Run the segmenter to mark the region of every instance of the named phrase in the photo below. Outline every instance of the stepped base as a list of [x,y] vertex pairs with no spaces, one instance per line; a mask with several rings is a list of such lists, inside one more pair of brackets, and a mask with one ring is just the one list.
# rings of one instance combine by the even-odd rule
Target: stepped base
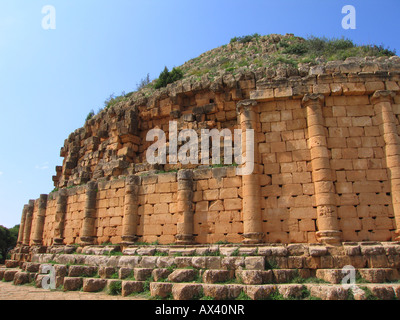
[[[42,247],[31,248],[26,254],[26,248],[14,253],[13,260],[7,260],[4,267],[0,267],[0,280],[19,285],[31,283],[40,288],[45,278],[51,276],[54,287],[69,291],[81,290],[88,292],[106,291],[124,296],[141,293],[149,296],[179,300],[194,299],[204,297],[211,299],[296,299],[303,300],[312,299],[333,300],[400,299],[400,242],[379,243],[375,242],[347,243],[339,245],[315,245],[301,244],[279,245],[275,244],[243,245],[193,245],[171,246],[152,245],[130,246],[88,246],[81,248],[74,246],[57,246],[47,247],[44,254]],[[353,279],[344,278],[353,271]],[[14,259],[29,257],[31,261]],[[54,267],[48,275],[49,265]]]

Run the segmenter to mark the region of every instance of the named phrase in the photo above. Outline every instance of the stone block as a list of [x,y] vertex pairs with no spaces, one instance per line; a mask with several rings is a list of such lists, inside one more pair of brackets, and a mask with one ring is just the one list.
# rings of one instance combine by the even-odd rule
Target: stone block
[[223,285],[208,284],[204,284],[206,285],[203,285],[203,295],[206,297],[211,297],[215,299],[216,300],[224,300],[228,298],[228,296],[229,292],[227,287]]
[[203,287],[201,284],[190,284],[174,283],[172,289],[172,293],[174,300],[192,300],[201,295]]
[[271,296],[271,295],[277,291],[276,286],[272,285],[262,285],[260,286],[247,286],[245,291],[248,296],[253,300],[264,300]]
[[14,285],[22,285],[30,282],[29,274],[26,272],[20,272],[22,271],[15,273],[13,281],[14,281]]
[[87,278],[83,279],[83,291],[86,292],[97,292],[101,291],[105,288],[107,284],[107,280],[105,279],[98,279],[90,278]]
[[99,268],[98,273],[100,277],[100,278],[104,279],[108,279],[115,274],[116,271],[114,267],[110,267],[102,266],[100,267]]
[[177,269],[179,270],[174,270],[168,277],[168,281],[171,282],[190,282],[195,280],[198,275],[198,271],[197,270],[189,269]]
[[172,292],[173,283],[157,282],[153,282],[151,283],[150,284],[150,292],[152,297],[158,297],[165,298],[169,296]]
[[134,271],[134,276],[135,280],[140,281],[145,281],[151,276],[153,269],[149,268],[135,268]]
[[79,277],[65,277],[63,283],[64,291],[77,291],[81,289],[83,284],[83,279]]
[[228,281],[231,277],[231,272],[227,270],[205,270],[202,276],[204,284],[205,283],[213,284],[218,283],[222,283]]
[[265,257],[245,257],[245,266],[246,270],[264,270],[265,268]]
[[152,276],[155,282],[167,279],[168,277],[172,272],[172,270],[163,268],[161,269],[154,269],[152,272]]
[[134,293],[138,293],[143,292],[144,288],[144,286],[143,282],[137,281],[123,281],[122,284],[122,296],[125,297],[129,295]]

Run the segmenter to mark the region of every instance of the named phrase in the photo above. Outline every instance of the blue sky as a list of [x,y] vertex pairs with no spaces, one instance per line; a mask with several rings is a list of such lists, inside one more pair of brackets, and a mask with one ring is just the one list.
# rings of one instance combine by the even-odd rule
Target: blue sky
[[[91,109],[97,111],[110,94],[134,91],[137,83],[149,73],[152,78],[156,78],[166,65],[170,68],[180,65],[204,52],[229,42],[232,37],[250,34],[293,33],[298,36],[308,36],[347,37],[359,44],[382,44],[400,52],[400,43],[398,19],[400,0],[371,1],[367,0],[283,0],[279,1],[259,0],[205,0],[199,1],[177,0],[118,0],[114,1],[74,0],[0,0],[0,221],[0,225],[11,227],[19,223],[23,205],[31,199],[37,199],[41,193],[49,193],[53,188],[51,177],[55,174],[55,166],[63,163],[58,153],[69,133],[82,126],[87,115]],[[356,30],[343,30],[341,23],[343,16],[341,8],[346,5],[352,5],[356,8],[357,20]],[[52,5],[56,10],[56,30],[46,30],[42,29],[42,8],[46,5]]]

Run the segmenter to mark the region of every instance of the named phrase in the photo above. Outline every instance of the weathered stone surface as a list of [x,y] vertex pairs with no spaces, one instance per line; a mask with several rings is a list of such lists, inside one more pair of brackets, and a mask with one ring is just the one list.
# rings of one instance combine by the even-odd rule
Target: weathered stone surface
[[189,249],[179,248],[170,248],[169,253],[170,256],[179,255],[177,254],[184,256],[194,256],[196,253],[196,249],[188,248]]
[[88,277],[93,276],[97,273],[98,267],[86,266],[73,265],[69,267],[68,273],[68,277]]
[[138,256],[121,256],[123,257],[119,257],[118,266],[119,267],[126,267],[133,268],[138,267],[140,266],[140,262],[142,258]]
[[306,254],[304,253],[309,253],[305,250],[307,249],[301,244],[290,244],[287,246],[288,254],[288,255],[295,256],[300,256]]
[[157,267],[160,268],[167,268],[173,266],[175,262],[175,258],[173,257],[169,257],[159,256],[157,260]]
[[246,294],[253,300],[257,300],[266,299],[275,292],[276,292],[277,289],[275,285],[269,285],[253,286],[251,285],[246,287]]
[[158,258],[157,256],[145,256],[141,258],[140,266],[143,268],[155,268],[157,266],[157,262]]
[[123,281],[122,284],[122,296],[126,297],[127,296],[133,293],[138,293],[143,292],[144,288],[144,286],[143,282],[137,281]]
[[136,250],[136,254],[142,256],[153,256],[156,250],[156,248],[152,247],[142,247],[144,248],[139,248]]
[[168,277],[172,272],[172,270],[163,268],[161,269],[154,269],[152,272],[152,276],[155,282],[162,280],[169,278]]
[[356,245],[358,246],[352,246],[346,245],[348,246],[344,246],[346,254],[350,256],[354,256],[359,255],[361,254],[361,250],[360,246]]
[[26,272],[16,272],[14,276],[14,285],[22,285],[30,282],[29,274]]
[[64,279],[63,286],[65,291],[76,291],[81,289],[83,285],[83,279],[78,277],[65,277]]
[[173,282],[190,282],[195,280],[198,275],[198,271],[197,270],[189,269],[176,269],[178,270],[174,270],[168,277],[168,281]]
[[223,300],[228,298],[228,292],[229,292],[227,287],[223,285],[211,284],[206,284],[204,285],[203,286],[203,292],[204,296],[213,298],[216,300]]
[[229,300],[235,299],[242,293],[240,292],[244,292],[246,287],[245,285],[237,284],[229,284],[225,285],[228,291],[228,294],[227,299],[231,299]]
[[297,270],[289,269],[273,269],[272,272],[276,283],[286,283],[290,281],[295,277],[299,274],[298,273]]
[[342,286],[331,286],[323,285],[325,286],[313,285],[306,285],[310,292],[311,296],[319,298],[323,300],[345,300],[347,299],[348,289],[346,289]]
[[134,271],[134,276],[135,280],[140,281],[145,281],[151,276],[153,269],[147,268],[135,268]]
[[105,288],[107,284],[107,280],[105,279],[100,279],[86,278],[84,279],[83,280],[83,291],[86,292],[97,292],[101,291]]
[[15,274],[19,272],[19,270],[15,270],[16,269],[12,270],[7,270],[4,272],[3,279],[6,282],[10,282],[14,280],[14,278]]
[[243,257],[224,257],[221,261],[221,267],[228,270],[233,270],[240,269],[245,267],[245,258]]
[[230,256],[240,248],[238,247],[220,247],[220,251],[221,255],[226,256]]
[[32,262],[44,263],[48,263],[48,262],[53,260],[55,255],[56,254],[34,254],[32,257]]
[[202,292],[203,288],[201,284],[192,284],[178,283],[174,283],[172,289],[172,293],[174,300],[191,300],[197,297],[199,297]]
[[157,282],[153,282],[151,283],[150,284],[150,292],[152,297],[158,297],[165,298],[169,296],[172,292],[173,283]]
[[191,267],[192,265],[192,257],[176,257],[175,259],[175,263],[178,268],[182,268]]
[[220,269],[221,267],[221,262],[222,258],[218,256],[211,256],[209,257],[205,257],[206,270],[207,269]]
[[[81,258],[85,259],[83,257],[79,257],[75,255],[61,254],[59,255],[54,255],[54,261],[60,264],[78,264],[81,262],[77,262],[76,258]],[[45,262],[49,262],[47,261],[42,261]],[[40,262],[42,262],[41,260]]]
[[239,255],[243,255],[252,256],[257,254],[257,248],[251,247],[240,247],[239,250]]
[[229,280],[231,277],[231,272],[227,270],[205,270],[202,277],[203,278],[203,282],[206,283],[212,284],[225,282]]
[[112,275],[115,274],[116,271],[114,267],[100,266],[102,267],[99,267],[98,273],[100,277],[100,278],[105,279],[111,278]]
[[368,282],[375,283],[383,283],[389,281],[393,279],[393,270],[391,269],[359,269],[356,271],[358,271],[361,277],[362,278]]
[[290,284],[286,285],[281,285],[277,286],[279,292],[285,299],[290,298],[301,298],[303,294],[303,285],[295,284]]
[[361,253],[364,255],[385,255],[385,250],[383,246],[377,245],[362,245],[361,248]]
[[118,270],[119,278],[120,279],[126,279],[128,277],[133,276],[134,272],[134,269],[132,268],[127,268],[123,267]]
[[325,256],[328,252],[327,248],[322,246],[310,246],[309,248],[309,252],[310,256],[315,257]]
[[40,271],[39,270],[40,264],[38,263],[27,262],[25,265],[24,271],[25,269],[28,272],[32,272],[36,273]]
[[[105,265],[109,263],[112,257],[106,256],[92,255],[94,256],[89,255],[87,256],[81,256],[84,257],[84,262],[82,262],[86,265],[93,266],[100,266]],[[83,263],[77,259],[76,262],[79,263]]]
[[236,270],[235,275],[237,279],[238,279],[245,284],[252,285],[262,284],[264,279],[264,273],[268,272],[269,271],[253,270]]
[[372,291],[370,292],[380,300],[393,300],[395,297],[395,292],[393,289],[393,287],[376,285],[371,285],[367,287]]
[[245,260],[245,266],[246,270],[264,270],[265,268],[265,258],[263,257],[246,257]]
[[15,260],[6,260],[5,263],[5,267],[8,268],[15,268],[19,267],[19,261]]
[[67,276],[68,270],[66,265],[54,265],[55,273],[56,277],[63,277]]
[[123,250],[123,255],[128,256],[135,256],[137,251],[137,248],[127,248]]
[[116,252],[119,250],[119,246],[87,246],[83,248],[82,252],[83,254],[92,255],[107,255],[112,252]]
[[325,281],[333,284],[337,284],[341,283],[343,278],[344,278],[347,273],[343,273],[341,269],[320,269],[316,271],[316,277]]

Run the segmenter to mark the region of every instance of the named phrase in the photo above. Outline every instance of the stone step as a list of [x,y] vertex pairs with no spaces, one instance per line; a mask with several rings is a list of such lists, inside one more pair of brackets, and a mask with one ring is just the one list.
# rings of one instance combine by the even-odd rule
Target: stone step
[[[374,299],[385,300],[400,299],[400,283],[358,283],[353,286],[344,285],[313,283],[292,283],[288,284],[274,283],[278,281],[285,282],[296,280],[299,274],[290,269],[283,270],[279,269],[262,271],[258,270],[238,270],[234,272],[227,270],[211,270],[177,269],[173,271],[169,269],[151,269],[138,268],[134,270],[135,280],[108,279],[85,277],[68,277],[64,265],[56,271],[63,276],[56,276],[56,289],[62,285],[64,291],[74,291],[81,290],[85,292],[97,292],[105,290],[110,293],[124,296],[149,291],[151,296],[163,298],[172,298],[176,300],[185,300],[205,297],[218,300],[227,299],[248,298],[253,300],[268,299],[308,299],[312,297],[324,300],[347,300],[351,299],[360,300]],[[40,289],[44,274],[23,271],[15,268],[1,268],[0,273],[4,280],[19,285],[35,282],[36,286]],[[390,274],[391,269],[365,269],[359,270],[360,274],[377,273]],[[154,275],[165,270],[170,274],[164,274],[162,283],[154,279]],[[243,283],[234,283],[235,276],[239,276]],[[254,281],[257,275],[261,276],[262,282]],[[323,270],[322,271],[336,272],[339,270]],[[271,281],[265,285],[263,281]],[[246,280],[248,277],[251,281]]]
[[0,270],[0,280],[3,281],[8,282],[12,282],[16,273],[20,272],[20,269],[16,268],[7,268]]
[[323,300],[363,300],[372,299],[387,300],[400,299],[400,284],[395,285],[383,284],[367,284],[364,286],[348,287],[323,284],[304,284],[268,285],[250,285],[230,284],[226,285],[214,284],[177,283],[154,282],[150,284],[150,292],[151,296],[165,298],[172,296],[176,300],[190,300],[203,297],[209,297],[217,300],[236,299],[240,297],[254,300],[273,299],[310,299],[315,298]]
[[18,260],[6,260],[5,263],[5,267],[8,268],[15,268],[19,267],[20,264]]
[[[378,268],[372,269],[360,268],[358,269],[354,269],[354,275],[357,282],[374,283],[382,283],[394,281],[400,279],[399,273],[397,269],[387,268]],[[337,284],[341,283],[345,276],[350,274],[350,271],[345,271],[341,269],[320,269],[316,271],[316,277],[324,280],[328,282],[333,284]]]

